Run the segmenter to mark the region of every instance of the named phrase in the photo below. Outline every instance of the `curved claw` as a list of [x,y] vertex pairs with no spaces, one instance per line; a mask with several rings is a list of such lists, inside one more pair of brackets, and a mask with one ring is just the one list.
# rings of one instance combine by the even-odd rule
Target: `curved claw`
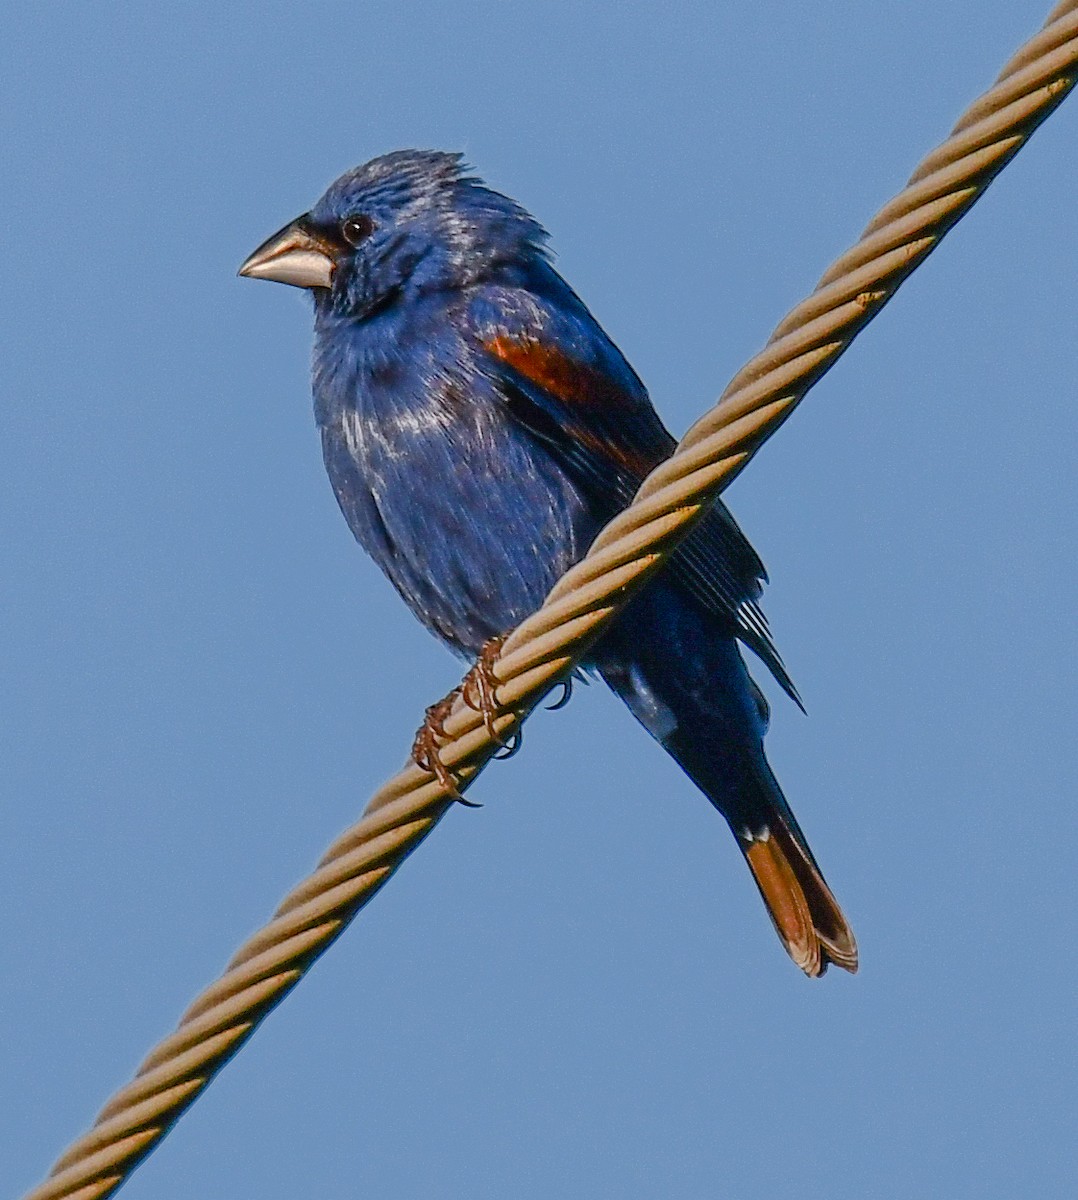
[[561,687],[562,693],[558,700],[545,706],[548,711],[558,711],[566,706],[572,697],[573,679],[571,677],[559,681],[557,686]]
[[523,742],[523,731],[517,728],[510,736],[507,742],[502,743],[501,748],[492,756],[496,760],[505,760],[511,758],[517,754],[521,747]]

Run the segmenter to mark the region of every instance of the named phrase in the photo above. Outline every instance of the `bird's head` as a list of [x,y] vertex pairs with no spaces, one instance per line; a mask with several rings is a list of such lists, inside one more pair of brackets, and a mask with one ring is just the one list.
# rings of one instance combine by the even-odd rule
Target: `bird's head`
[[502,268],[545,258],[546,233],[519,205],[465,173],[460,154],[407,150],[381,156],[339,177],[312,208],[263,243],[241,266],[239,274],[311,289],[317,306],[344,318],[364,319],[405,294],[460,288],[492,275]]

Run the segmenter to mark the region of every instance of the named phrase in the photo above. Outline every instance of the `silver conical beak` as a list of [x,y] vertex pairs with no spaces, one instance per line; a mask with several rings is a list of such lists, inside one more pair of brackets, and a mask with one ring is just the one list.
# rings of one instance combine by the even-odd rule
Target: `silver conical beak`
[[238,275],[274,281],[302,288],[329,287],[335,266],[334,247],[311,228],[305,215],[292,222],[269,238],[250,255],[239,269]]

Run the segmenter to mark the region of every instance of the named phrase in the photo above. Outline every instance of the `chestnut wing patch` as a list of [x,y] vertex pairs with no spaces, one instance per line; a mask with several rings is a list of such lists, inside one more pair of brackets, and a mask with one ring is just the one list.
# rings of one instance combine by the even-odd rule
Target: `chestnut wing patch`
[[[646,475],[673,452],[676,442],[663,426],[645,394],[629,391],[602,371],[534,338],[497,336],[484,343],[502,396],[513,418],[541,442],[594,503],[607,521],[631,501]],[[763,660],[779,684],[800,707],[802,702],[775,646],[759,600],[766,574],[763,564],[725,506],[718,501],[672,557],[669,570],[716,617]]]
[[[640,418],[651,410],[598,369],[574,360],[558,349],[535,340],[496,337],[485,345],[491,356],[510,370],[502,373],[502,380],[528,385],[516,399],[522,409],[531,406],[530,421],[545,424],[542,432],[534,428],[546,442],[574,440],[580,445],[579,462],[589,458],[607,479],[612,465],[637,484],[672,450],[675,443],[656,418],[649,422]],[[547,419],[545,423],[535,410],[541,410]]]

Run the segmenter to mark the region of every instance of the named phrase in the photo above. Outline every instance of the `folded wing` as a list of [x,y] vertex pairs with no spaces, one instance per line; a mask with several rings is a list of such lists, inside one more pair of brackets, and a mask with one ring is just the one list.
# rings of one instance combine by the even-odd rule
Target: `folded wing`
[[[543,330],[503,332],[484,338],[488,367],[513,418],[540,441],[596,506],[605,521],[629,504],[646,475],[672,452],[676,443],[659,419],[640,380],[596,325],[589,330],[575,329],[574,354],[560,348],[560,340],[545,336]],[[716,502],[673,556],[667,568],[696,599],[764,662],[780,685],[800,707],[802,702],[775,646],[759,601],[767,576],[763,564],[721,500]]]

